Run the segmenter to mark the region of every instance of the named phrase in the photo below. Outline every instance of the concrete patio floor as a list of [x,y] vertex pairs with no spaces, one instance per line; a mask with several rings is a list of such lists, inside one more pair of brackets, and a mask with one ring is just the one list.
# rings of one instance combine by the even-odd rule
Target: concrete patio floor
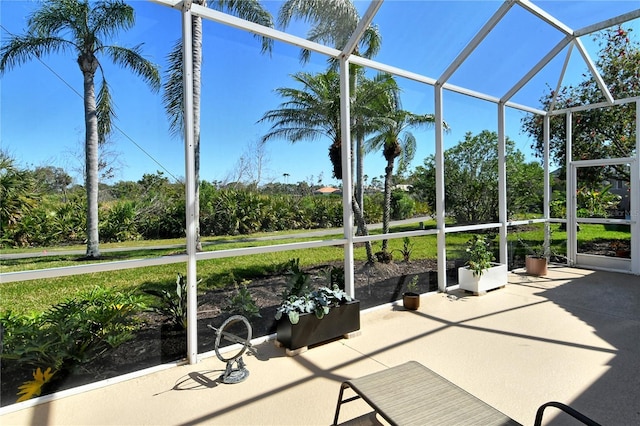
[[[53,401],[17,410],[2,409],[0,424],[6,425],[331,425],[341,382],[412,360],[418,361],[522,424],[532,425],[537,407],[548,401],[559,401],[570,405],[604,425],[640,425],[640,276],[550,266],[548,276],[537,278],[510,272],[509,286],[482,296],[471,296],[458,291],[423,296],[420,309],[415,312],[406,311],[400,306],[386,306],[363,313],[360,336],[319,346],[295,357],[288,357],[270,341],[257,345],[258,356],[244,356],[250,375],[243,383],[230,385],[218,384],[216,380],[225,366],[214,356],[197,364],[178,366]],[[340,417],[341,422],[362,416],[358,424],[371,424],[370,408],[361,400],[344,405]],[[555,409],[549,409],[545,416],[546,424],[573,424]]]

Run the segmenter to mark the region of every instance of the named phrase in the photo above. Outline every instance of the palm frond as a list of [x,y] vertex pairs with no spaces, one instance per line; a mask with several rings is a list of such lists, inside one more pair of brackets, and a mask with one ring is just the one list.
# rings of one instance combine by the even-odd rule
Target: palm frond
[[[310,23],[311,27],[306,35],[309,40],[332,46],[342,50],[354,32],[360,19],[358,12],[351,0],[287,0],[280,9],[278,17],[278,25],[285,30],[293,19],[298,19]],[[369,58],[379,52],[380,42],[380,36],[376,28],[370,26],[365,32],[359,46]],[[310,51],[302,50],[300,59],[304,63],[310,59]]]
[[78,27],[87,21],[88,9],[88,4],[83,4],[74,0],[47,0],[42,3],[42,7],[38,8],[28,19],[28,33],[34,36],[49,37],[64,29],[71,29],[77,39],[78,34],[85,31],[78,31]]
[[360,53],[363,57],[367,58],[371,58],[377,55],[381,47],[382,37],[380,33],[377,25],[370,25],[365,31],[361,39],[359,44],[360,48]]
[[135,22],[134,8],[122,1],[117,0],[115,1],[100,1],[93,7],[91,15],[89,17],[88,27],[90,32],[96,34],[97,38],[107,37],[111,37],[121,30],[126,30],[132,28]]
[[162,99],[165,111],[169,119],[169,130],[173,136],[179,136],[184,130],[184,124],[183,120],[184,112],[183,85],[182,39],[180,39],[174,45],[167,57],[168,68],[165,72],[164,77],[163,92]]
[[142,44],[129,48],[117,46],[105,46],[104,48],[109,54],[114,63],[123,67],[128,68],[143,79],[151,88],[155,92],[159,91],[161,84],[161,80],[158,66],[152,63],[142,56],[141,50]]
[[11,69],[27,62],[35,57],[38,58],[49,54],[74,50],[74,45],[70,42],[61,38],[55,37],[38,37],[30,35],[12,37],[9,41],[0,48],[0,74],[7,69]]
[[112,122],[116,119],[115,106],[112,100],[108,83],[103,77],[96,101],[96,112],[98,124],[98,143],[103,144],[112,131]]
[[397,173],[402,174],[406,171],[410,163],[415,156],[417,144],[417,141],[414,135],[410,132],[407,131],[403,133],[400,139],[401,154],[398,160]]
[[[273,28],[274,26],[273,18],[269,12],[263,8],[259,1],[255,0],[217,0],[211,7],[221,11],[225,11],[234,14],[240,18],[266,27]],[[267,37],[255,36],[261,39],[262,49],[261,48],[262,53],[271,52],[273,45],[273,39]]]

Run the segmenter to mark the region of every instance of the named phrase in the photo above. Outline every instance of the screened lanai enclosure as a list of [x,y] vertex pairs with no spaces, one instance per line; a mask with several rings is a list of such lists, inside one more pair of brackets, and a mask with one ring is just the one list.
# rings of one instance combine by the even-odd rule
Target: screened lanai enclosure
[[[309,31],[311,41],[296,34],[259,26],[193,3],[173,2],[159,2],[181,10],[184,46],[183,57],[186,77],[193,73],[192,22],[194,16],[303,49],[305,53],[311,52],[339,67],[340,81],[340,125],[344,239],[300,244],[299,249],[339,244],[344,246],[344,266],[346,291],[354,296],[354,248],[356,244],[390,238],[419,237],[431,234],[437,235],[437,279],[439,292],[447,289],[447,252],[446,237],[447,233],[492,229],[499,231],[499,262],[505,264],[508,256],[507,234],[510,227],[530,223],[545,223],[545,245],[549,244],[549,224],[558,220],[550,215],[550,159],[551,121],[559,116],[565,119],[565,159],[570,159],[564,165],[567,194],[577,194],[579,171],[585,168],[599,168],[617,165],[627,168],[629,179],[622,184],[628,191],[629,211],[621,218],[578,217],[577,197],[566,197],[566,217],[561,219],[567,230],[567,264],[620,270],[640,274],[640,256],[633,256],[640,248],[640,224],[635,217],[640,209],[640,200],[632,195],[640,179],[640,167],[636,158],[640,141],[640,133],[634,130],[635,143],[623,158],[574,158],[572,148],[573,117],[589,109],[618,108],[630,104],[635,117],[631,126],[637,129],[640,122],[640,98],[636,96],[615,98],[596,66],[595,60],[585,48],[583,39],[598,31],[617,26],[639,17],[640,10],[636,9],[598,22],[590,22],[580,28],[573,28],[531,1],[507,1],[500,5],[477,30],[466,43],[448,54],[454,55],[444,69],[434,74],[427,72],[435,43],[413,48],[403,54],[419,58],[415,69],[408,70],[400,58],[397,63],[380,62],[355,53],[366,51],[369,33],[384,1],[372,1],[357,22],[328,22]],[[353,139],[351,108],[352,91],[356,90],[349,71],[356,66],[375,72],[384,72],[419,84],[413,89],[433,95],[435,180],[435,229],[371,236],[357,236],[352,206],[357,204],[354,186],[358,158],[351,158],[361,150]],[[455,226],[446,226],[445,165],[444,161],[446,117],[460,113],[455,108],[447,109],[445,92],[473,98],[495,105],[497,122],[486,125],[497,130],[498,138],[498,222]],[[506,132],[508,117],[507,108],[541,116],[543,129],[544,197],[542,218],[520,221],[509,218],[507,201]],[[558,57],[563,62],[554,79],[546,81],[558,91],[575,49],[601,93],[602,102],[557,109],[553,98],[548,110],[516,101],[518,94]],[[582,222],[627,227],[630,233],[630,258],[613,258],[579,253],[577,249],[577,228]],[[187,210],[188,274],[192,298],[190,305],[196,306],[195,294],[198,259],[218,257],[220,253],[196,254],[196,212]],[[195,148],[193,127],[185,126],[185,137],[188,207],[195,207]],[[469,88],[454,84],[456,73],[470,66],[478,66],[477,52],[492,55],[483,65],[488,68],[474,73],[478,81],[473,81]],[[520,41],[511,47],[516,52],[502,50],[497,39],[492,53],[482,51],[482,43],[486,38],[505,39],[516,36]],[[510,19],[521,19],[537,30],[506,32],[500,24]],[[192,122],[192,81],[188,76],[185,80],[185,122]],[[520,55],[537,58],[528,69],[523,68],[514,76],[511,61],[523,59]],[[407,13],[407,19],[415,3],[389,2],[389,13]],[[484,93],[482,87],[486,80],[496,79],[501,71],[511,84],[492,85],[492,94]],[[540,46],[538,31],[556,31],[556,42],[546,46]],[[245,249],[247,253],[262,253],[282,249],[278,247]],[[406,47],[424,35],[419,34],[404,34]],[[424,12],[437,16],[443,3],[425,2],[435,9]],[[192,342],[188,356],[191,361],[197,360],[196,345]],[[198,341],[194,327],[190,335],[190,342]],[[348,33],[343,27],[352,24]],[[333,32],[346,32],[337,37]],[[600,139],[604,144],[614,142]],[[334,16],[342,16],[337,9]]]
[[[397,301],[410,278],[417,277],[420,293],[449,291],[458,287],[457,268],[465,264],[465,243],[476,234],[492,239],[496,262],[518,271],[528,250],[541,251],[556,264],[640,275],[640,164],[637,158],[640,146],[640,9],[637,2],[593,1],[549,2],[522,0],[496,1],[263,1],[260,14],[248,9],[251,3],[155,0],[131,3],[137,13],[134,29],[112,44],[135,45],[144,42],[145,55],[159,65],[165,80],[182,77],[153,98],[142,84],[106,62],[102,66],[118,106],[118,135],[112,139],[127,163],[122,181],[170,180],[184,187],[183,237],[174,248],[149,247],[152,255],[26,270],[3,269],[1,280],[6,295],[13,286],[45,283],[55,289],[90,275],[92,283],[105,286],[126,281],[142,289],[158,280],[175,288],[176,270],[185,280],[186,335],[178,333],[179,350],[165,354],[166,344],[149,349],[153,366],[186,358],[190,364],[213,355],[209,325],[223,318],[226,311],[216,298],[223,294],[229,299],[247,289],[264,304],[300,266],[320,283],[327,267],[343,275],[345,292],[357,299],[372,299],[368,307]],[[59,80],[78,82],[77,70],[68,71],[54,54],[35,63],[48,75],[39,82],[22,80],[42,70],[4,71],[3,103],[10,106],[12,89],[35,101],[48,85],[47,98],[58,104],[82,104],[82,99]],[[35,5],[18,3],[11,9],[3,3],[3,39],[23,30],[19,24],[9,26],[9,17],[24,23]],[[22,138],[41,140],[49,122],[45,118],[32,129],[21,129]],[[3,108],[3,141],[11,142],[12,116]],[[333,195],[311,194],[326,185],[340,190]],[[310,205],[318,215],[312,220],[303,219],[302,211]],[[274,328],[266,326],[259,338],[268,339]],[[173,101],[169,119],[162,102]],[[130,371],[149,367],[148,362],[130,366]],[[232,221],[231,233],[216,231]],[[74,133],[84,123],[69,120]],[[270,315],[276,308],[261,306]],[[138,197],[152,193],[148,186]]]

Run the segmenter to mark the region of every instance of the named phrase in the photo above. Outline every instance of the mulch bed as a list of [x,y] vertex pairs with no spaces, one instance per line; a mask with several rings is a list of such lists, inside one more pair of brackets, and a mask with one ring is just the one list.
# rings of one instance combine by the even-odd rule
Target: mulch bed
[[[140,370],[149,367],[186,358],[186,334],[184,330],[176,330],[163,322],[164,318],[154,313],[144,313],[141,317],[143,324],[133,340],[124,343],[92,364],[79,367],[74,372],[63,377],[58,374],[57,379],[45,387],[45,392],[52,392],[70,388]],[[437,290],[437,262],[433,260],[416,260],[409,262],[397,262],[369,265],[359,261],[355,265],[355,291],[362,310],[401,299],[406,283],[418,274],[418,289],[420,293]],[[279,275],[253,279],[247,287],[260,310],[261,317],[250,319],[254,338],[275,333],[276,323],[274,316],[289,276]],[[223,309],[228,303],[235,290],[227,289],[207,292],[199,296],[198,321],[198,353],[214,351],[216,333],[207,326],[219,327],[231,314]],[[16,363],[2,362],[0,392],[0,406],[6,406],[15,403],[19,386],[27,380],[32,380],[31,369],[17,368]],[[326,285],[325,270],[332,266],[342,266],[341,262],[330,265],[321,265],[308,269],[314,286]],[[448,269],[448,279],[451,285],[457,283],[456,265],[452,263]]]

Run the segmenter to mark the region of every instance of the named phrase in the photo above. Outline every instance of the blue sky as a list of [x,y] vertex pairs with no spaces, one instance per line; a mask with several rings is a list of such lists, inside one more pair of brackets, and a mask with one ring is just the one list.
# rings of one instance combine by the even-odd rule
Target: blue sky
[[[252,35],[211,22],[204,23],[201,178],[208,180],[233,180],[235,166],[242,155],[252,157],[252,147],[268,129],[269,125],[256,123],[266,111],[276,108],[281,101],[274,93],[275,88],[292,86],[291,73],[325,71],[326,59],[316,54],[304,66],[298,61],[299,48],[276,42],[271,56],[260,54],[260,44]],[[3,74],[0,84],[0,146],[24,166],[56,165],[67,169],[79,181],[84,133],[82,98],[82,78],[73,55],[53,55],[28,62]],[[435,78],[439,75],[500,5],[498,1],[414,1],[386,0],[374,20],[383,38],[381,51],[374,60]],[[105,58],[103,63],[116,106],[118,130],[113,135],[109,150],[117,154],[118,172],[114,180],[139,180],[143,174],[162,170],[166,175],[184,177],[184,151],[181,141],[169,134],[168,122],[161,104],[161,94],[154,94],[130,72],[110,65]],[[515,6],[504,20],[451,79],[451,83],[500,97],[561,39],[560,34]],[[307,181],[311,183],[335,184],[327,154],[329,140],[292,144],[285,141],[270,141],[265,148],[261,182],[282,181],[286,172],[288,182]],[[143,42],[145,55],[164,69],[166,55],[180,35],[180,16],[177,11],[146,1],[129,2],[136,8],[136,26],[110,43],[131,46]],[[454,146],[467,132],[478,133],[484,129],[497,130],[497,106],[446,91],[444,99],[444,115],[452,130],[445,138],[446,147]],[[556,1],[535,3],[575,30],[639,7],[639,3],[635,1]],[[555,88],[564,58],[562,54],[515,97],[513,101],[537,107],[547,83]],[[21,34],[26,27],[26,18],[38,2],[3,0],[0,5],[3,42],[9,32]],[[434,108],[432,87],[399,78],[404,108],[417,113],[432,113]],[[507,110],[507,135],[529,156],[529,141],[520,131],[521,111]],[[434,150],[433,130],[413,131],[418,141],[418,151],[412,166],[420,165]],[[379,153],[371,153],[366,157],[365,170],[370,177],[383,175],[384,163]],[[581,58],[574,52],[569,70],[574,80],[585,70]],[[297,21],[289,29],[293,34],[305,37],[307,27]],[[275,15],[281,3],[265,0],[264,5]],[[370,2],[356,1],[362,15]],[[595,53],[591,37],[582,41]],[[639,37],[640,26],[637,20],[631,23]]]

